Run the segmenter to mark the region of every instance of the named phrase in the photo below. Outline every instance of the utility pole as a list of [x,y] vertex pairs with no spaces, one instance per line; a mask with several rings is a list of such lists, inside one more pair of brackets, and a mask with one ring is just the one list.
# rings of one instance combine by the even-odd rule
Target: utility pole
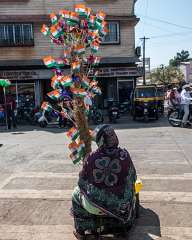
[[145,63],[145,46],[146,40],[150,39],[148,37],[147,39],[144,35],[144,37],[139,39],[143,40],[143,85],[146,85],[146,78]]

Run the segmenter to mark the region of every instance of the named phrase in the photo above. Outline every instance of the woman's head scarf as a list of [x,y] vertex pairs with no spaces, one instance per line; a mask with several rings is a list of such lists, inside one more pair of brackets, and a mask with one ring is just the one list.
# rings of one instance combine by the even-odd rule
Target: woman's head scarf
[[99,147],[112,148],[116,148],[118,146],[119,142],[116,134],[114,130],[110,125],[105,124],[103,125],[99,125],[94,131],[93,135],[94,139]]

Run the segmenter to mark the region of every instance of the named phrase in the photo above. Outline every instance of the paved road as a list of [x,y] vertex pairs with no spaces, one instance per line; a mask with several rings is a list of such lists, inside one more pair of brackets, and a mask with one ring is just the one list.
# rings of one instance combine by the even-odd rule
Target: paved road
[[[60,130],[48,129],[45,132],[40,129],[33,130],[28,127],[16,130],[19,132],[0,133],[0,144],[4,144],[0,149],[0,240],[67,240],[74,239],[72,232],[72,220],[69,213],[71,193],[77,181],[77,176],[80,166],[73,166],[68,158],[67,146],[68,142],[65,136]],[[143,123],[117,125],[117,133],[120,140],[121,146],[126,147],[130,152],[138,172],[144,183],[144,189],[141,194],[141,216],[132,230],[129,235],[129,240],[149,240],[153,239],[172,240],[192,240],[192,131],[187,129],[173,128],[169,127],[163,121],[159,123],[155,123],[141,124]]]

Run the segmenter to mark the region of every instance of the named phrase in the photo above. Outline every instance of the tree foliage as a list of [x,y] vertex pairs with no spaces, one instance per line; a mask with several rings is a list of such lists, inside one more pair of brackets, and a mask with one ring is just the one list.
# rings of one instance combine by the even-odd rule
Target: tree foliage
[[165,67],[158,68],[153,71],[152,72],[150,78],[151,76],[151,82],[154,84],[158,84],[162,85],[167,86],[171,84],[179,84],[183,82],[184,78],[184,76],[180,69],[179,69],[176,67],[169,66],[165,66]]
[[190,57],[189,51],[182,50],[181,52],[177,52],[176,57],[175,55],[173,59],[170,59],[169,64],[170,66],[175,67],[179,66],[181,62],[184,62],[189,61],[189,55]]

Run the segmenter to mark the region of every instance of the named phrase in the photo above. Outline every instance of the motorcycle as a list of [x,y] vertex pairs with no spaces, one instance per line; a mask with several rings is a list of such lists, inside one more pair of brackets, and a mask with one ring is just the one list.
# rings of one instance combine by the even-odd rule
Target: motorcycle
[[73,125],[72,121],[69,120],[61,116],[60,115],[58,112],[53,111],[50,113],[48,113],[44,111],[43,110],[42,115],[38,120],[39,126],[42,128],[44,128],[48,126],[49,125],[59,125],[61,127],[65,128],[67,126],[72,127]]
[[[184,113],[184,111],[178,106],[174,107],[173,107],[169,109],[168,110],[168,120],[171,126],[172,125],[174,127],[179,127],[181,126]],[[189,112],[188,125],[192,126],[192,102],[189,106],[190,111]]]
[[89,120],[92,120],[94,124],[98,125],[99,124],[103,123],[104,119],[103,115],[101,110],[96,108],[97,107],[93,107],[90,111],[89,118]]
[[119,110],[121,114],[125,114],[129,112],[130,108],[130,103],[128,102],[123,102],[119,104]]

